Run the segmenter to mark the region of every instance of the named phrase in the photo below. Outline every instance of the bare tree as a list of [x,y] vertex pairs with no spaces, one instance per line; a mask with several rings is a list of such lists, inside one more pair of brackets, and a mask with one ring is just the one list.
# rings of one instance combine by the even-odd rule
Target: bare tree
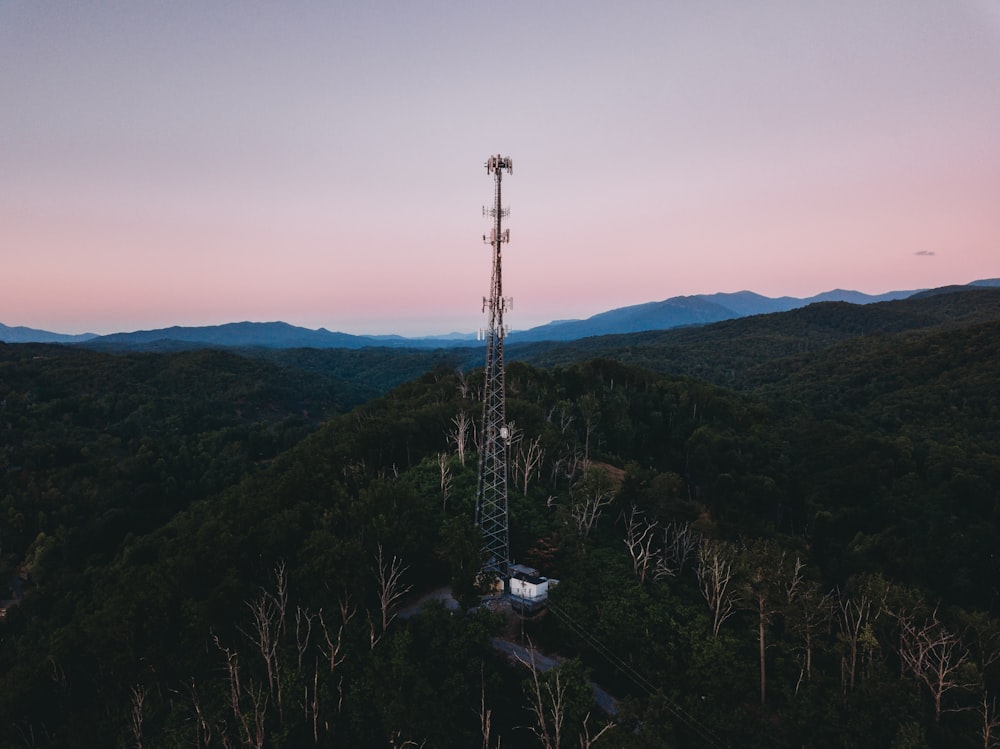
[[309,696],[309,688],[307,684],[304,688],[304,696],[303,700],[304,716],[306,720],[311,722],[314,744],[318,744],[319,728],[319,660],[317,657],[314,661],[312,692],[312,697]]
[[325,645],[320,644],[320,649],[329,665],[329,669],[331,673],[343,662],[344,658],[340,653],[343,645],[343,636],[345,627],[349,623],[356,613],[357,609],[351,604],[350,597],[345,593],[344,597],[339,600],[339,605],[341,617],[341,621],[335,637],[331,637],[330,630],[323,616],[323,611],[319,610],[318,617]]
[[403,584],[402,579],[408,567],[404,566],[401,560],[394,555],[391,562],[384,560],[382,547],[379,543],[376,560],[377,564],[375,572],[378,589],[381,623],[381,628],[377,633],[369,613],[370,637],[370,643],[372,650],[384,634],[392,620],[396,617],[398,601],[411,590],[412,586]]
[[461,370],[456,370],[456,374],[458,379],[458,390],[460,395],[463,399],[467,398],[469,394],[470,384],[467,373]]
[[[229,687],[229,704],[238,730],[241,743],[254,749],[262,749],[265,742],[265,722],[268,699],[263,685],[255,685],[252,679],[246,686],[241,681],[238,652],[222,646],[217,636],[213,637],[216,647],[226,656],[226,665]],[[250,704],[247,708],[243,708],[244,696]],[[222,738],[224,745],[228,745],[228,739],[224,734]]]
[[475,452],[482,455],[484,435],[484,430],[481,423],[479,429],[475,428],[475,424],[473,423],[470,434],[472,445]]
[[263,749],[266,737],[265,730],[265,723],[268,697],[265,693],[263,684],[256,687],[251,679],[247,691],[251,704],[253,721],[250,725],[250,729],[244,740],[248,747],[255,749]]
[[584,431],[585,435],[584,446],[584,459],[589,461],[590,451],[590,440],[593,433],[596,428],[597,422],[600,416],[600,406],[596,398],[593,394],[587,393],[579,399],[578,406],[584,421]]
[[[517,659],[531,671],[531,680],[528,697],[529,701],[529,709],[535,718],[535,725],[530,728],[545,749],[559,749],[562,745],[567,714],[571,708],[569,704],[572,678],[564,679],[561,666],[551,669],[544,679],[540,677],[540,670],[536,660],[534,648],[529,641],[528,661],[517,655]],[[580,726],[579,743],[581,749],[591,749],[595,742],[616,724],[608,720],[592,737],[590,733],[590,711],[584,717]]]
[[572,485],[582,471],[586,471],[590,464],[581,452],[574,450],[568,450],[567,452],[552,459],[550,477],[552,486],[556,486],[560,480],[565,479]]
[[845,596],[838,587],[834,601],[834,613],[840,632],[840,638],[847,650],[841,657],[841,672],[842,690],[845,694],[854,689],[857,683],[858,659],[866,653],[870,653],[877,644],[874,638],[872,625],[882,609],[876,608],[873,613],[873,600],[864,592],[855,597]]
[[663,550],[660,562],[657,567],[658,577],[669,573],[669,576],[677,576],[681,575],[687,562],[697,554],[698,546],[698,540],[691,530],[690,523],[676,523],[670,522],[663,528]]
[[529,708],[535,717],[536,725],[531,729],[543,744],[544,749],[558,749],[561,745],[562,728],[565,718],[566,687],[561,682],[559,669],[555,669],[551,678],[543,682],[539,677],[539,670],[536,663],[534,647],[529,647],[529,661],[525,662],[518,656],[519,660],[530,669],[532,678]]
[[[569,428],[572,424],[575,418],[572,412],[572,405],[569,401],[561,400],[552,406],[546,418],[547,422],[557,425],[562,436],[565,436]],[[558,422],[555,420],[558,416]]]
[[929,689],[935,705],[935,721],[939,723],[943,709],[943,697],[951,691],[973,689],[976,685],[962,678],[963,667],[969,660],[969,650],[964,646],[959,637],[948,630],[940,621],[935,610],[930,620],[921,625],[916,625],[912,616],[901,614],[897,615],[900,631],[900,647],[899,654],[904,668],[909,671]]
[[698,549],[698,564],[695,570],[699,583],[699,587],[712,615],[712,630],[713,638],[717,639],[722,624],[735,613],[735,608],[739,600],[733,584],[733,566],[736,552],[731,545],[721,542],[704,539]]
[[602,515],[603,509],[611,503],[615,496],[615,492],[603,471],[596,469],[590,469],[576,485],[569,508],[570,516],[582,541],[586,543],[590,533]]
[[247,603],[253,619],[253,630],[249,633],[245,633],[261,654],[266,666],[269,694],[277,703],[280,719],[283,723],[282,676],[279,654],[280,637],[284,631],[288,598],[287,587],[287,574],[283,561],[275,567],[276,590],[274,594],[262,589],[257,598]]
[[311,613],[307,610],[297,605],[295,613],[295,633],[297,656],[297,670],[301,672],[303,657],[310,643],[312,632],[313,621],[316,619],[317,615]]
[[[516,422],[512,420],[505,424],[506,434],[504,446],[506,450],[506,454],[509,464],[514,465],[516,453],[524,438],[524,430],[517,426]],[[501,429],[501,437],[503,437],[503,432]]]
[[501,742],[498,736],[495,747],[491,746],[491,725],[492,711],[486,708],[485,695],[485,682],[481,668],[481,700],[479,713],[482,737],[483,741],[482,745],[482,749],[500,749]]
[[442,452],[438,454],[438,460],[440,471],[440,486],[442,497],[442,511],[446,511],[447,503],[450,493],[452,482],[452,475],[447,454]]
[[605,733],[616,726],[613,721],[606,721],[604,726],[592,737],[590,736],[589,725],[590,712],[583,718],[582,728],[582,732],[579,737],[579,742],[581,749],[591,749],[594,743]]
[[447,437],[450,442],[454,444],[457,453],[461,464],[464,467],[466,463],[466,452],[470,439],[470,432],[474,430],[474,423],[466,411],[462,410],[457,415],[452,418],[453,430],[449,431]]
[[591,464],[589,458],[584,454],[577,451],[567,457],[565,465],[565,476],[571,485],[575,482],[580,474],[585,472],[590,469]]
[[541,446],[541,435],[534,439],[520,444],[514,457],[513,466],[515,475],[520,474],[524,497],[527,496],[531,476],[536,473],[544,457],[544,451]]
[[192,678],[190,687],[190,691],[193,707],[195,712],[196,728],[196,745],[201,749],[208,749],[212,742],[212,729],[202,709],[200,699],[197,693],[196,686],[194,679]]
[[981,737],[983,741],[983,749],[995,749],[1000,746],[1000,706],[995,696],[990,696],[986,689],[983,689],[980,703],[977,710],[982,721]]
[[655,531],[658,525],[655,521],[646,520],[643,513],[633,506],[626,522],[626,535],[624,541],[633,563],[633,571],[639,577],[640,582],[644,582],[648,573],[656,567],[656,562],[660,558],[653,546]]
[[973,614],[965,632],[970,641],[974,661],[980,677],[980,701],[974,709],[982,722],[981,734],[984,749],[995,749],[1000,746],[1000,706],[995,695],[991,695],[988,688],[986,674],[1000,658],[1000,625],[988,615]]
[[142,728],[144,717],[144,705],[146,694],[146,688],[140,685],[133,685],[131,688],[131,702],[129,718],[129,725],[135,744],[136,749],[142,749],[143,745],[143,735]]

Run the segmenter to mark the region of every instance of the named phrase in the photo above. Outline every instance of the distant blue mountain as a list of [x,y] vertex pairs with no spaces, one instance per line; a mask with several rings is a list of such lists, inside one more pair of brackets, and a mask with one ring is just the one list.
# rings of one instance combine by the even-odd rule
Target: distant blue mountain
[[20,326],[10,327],[0,323],[0,342],[11,343],[80,343],[95,338],[96,334],[89,334],[69,335],[56,333]]
[[517,342],[550,341],[563,341],[592,336],[647,331],[687,325],[705,324],[740,317],[738,313],[706,298],[696,297],[676,297],[659,302],[653,302],[621,308],[598,314],[583,320],[573,320],[553,323],[514,333],[511,340]]
[[[965,285],[932,290],[898,291],[877,295],[838,289],[806,298],[783,297],[770,298],[749,291],[683,296],[610,310],[583,320],[564,320],[513,333],[510,342],[565,341],[592,336],[660,330],[684,326],[700,325],[753,315],[787,311],[818,302],[840,301],[855,304],[866,304],[902,299],[918,294],[945,293],[973,287],[1000,286],[1000,279],[984,279]],[[169,328],[99,336],[88,334],[72,336],[25,328],[0,325],[0,341],[10,343],[34,342],[82,344],[93,348],[116,349],[152,349],[163,350],[198,347],[334,348],[357,349],[369,347],[444,348],[479,345],[474,334],[451,333],[443,336],[408,338],[397,335],[359,336],[323,329],[313,330],[278,322],[241,322],[214,326]]]
[[235,347],[345,349],[358,349],[370,347],[417,348],[435,348],[459,345],[464,341],[474,343],[474,337],[456,338],[459,334],[438,338],[411,339],[396,335],[361,336],[321,329],[314,330],[279,322],[243,322],[212,326],[190,327],[173,326],[169,328],[120,333],[94,337],[86,342],[87,348],[110,349],[124,349],[167,350],[196,347]]
[[244,322],[211,326],[189,327],[174,326],[169,328],[110,334],[98,337],[88,342],[88,347],[110,348],[119,347],[143,347],[168,342],[213,347],[318,348],[358,348],[388,344],[379,342],[375,337],[357,336],[323,329],[313,330],[295,326],[282,322]]
[[586,319],[552,323],[516,333],[510,340],[520,342],[563,341],[598,335],[639,332],[710,323],[753,315],[788,311],[817,302],[842,301],[857,304],[865,304],[907,298],[915,291],[899,291],[878,295],[867,295],[860,292],[837,289],[807,298],[782,297],[770,298],[748,291],[676,297],[661,301],[620,308],[598,314]]

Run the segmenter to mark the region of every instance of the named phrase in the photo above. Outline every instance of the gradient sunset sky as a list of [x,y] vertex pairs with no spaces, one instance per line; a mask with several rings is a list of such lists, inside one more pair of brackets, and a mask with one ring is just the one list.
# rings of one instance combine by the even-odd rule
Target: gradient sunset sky
[[1000,276],[1000,0],[697,1],[675,0],[448,2],[330,0],[326,2],[0,0],[0,322],[74,334],[271,319],[353,333],[435,334],[479,329],[490,274],[489,224],[480,211],[494,193],[483,163],[492,152],[511,156],[515,173],[503,181],[512,242],[504,250],[505,291],[516,299],[509,323],[516,329],[679,295],[748,289],[770,296],[807,296],[838,287],[871,293],[938,286]]

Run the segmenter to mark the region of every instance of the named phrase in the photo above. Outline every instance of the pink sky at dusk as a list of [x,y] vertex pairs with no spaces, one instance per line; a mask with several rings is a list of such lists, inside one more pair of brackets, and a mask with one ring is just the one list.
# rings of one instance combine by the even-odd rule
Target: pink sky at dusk
[[516,329],[679,295],[750,290],[770,296],[808,296],[838,287],[874,294],[1000,277],[1000,2],[996,0],[841,0],[837,2],[628,0],[624,2],[313,2],[171,3],[6,0],[0,6],[0,322],[74,334],[271,319],[353,333],[436,334],[482,327],[481,298],[489,289],[490,258],[481,207],[492,201],[492,182],[481,165],[492,152],[512,156],[515,173],[503,181],[512,241],[504,251],[505,291],[516,299],[510,325]]

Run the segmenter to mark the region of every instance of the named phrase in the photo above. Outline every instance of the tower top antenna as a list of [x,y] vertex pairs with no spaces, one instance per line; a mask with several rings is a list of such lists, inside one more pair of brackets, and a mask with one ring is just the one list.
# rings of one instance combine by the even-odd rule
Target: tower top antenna
[[508,174],[512,174],[512,161],[510,157],[506,157],[499,155],[491,155],[487,160],[485,164],[488,174],[492,174],[495,172],[506,170]]

